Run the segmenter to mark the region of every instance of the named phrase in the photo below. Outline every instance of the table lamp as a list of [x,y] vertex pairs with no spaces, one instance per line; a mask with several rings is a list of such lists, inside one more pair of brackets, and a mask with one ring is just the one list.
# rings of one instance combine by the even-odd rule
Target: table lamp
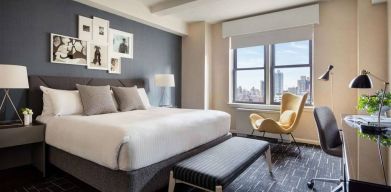
[[155,85],[158,87],[162,87],[161,96],[160,103],[159,101],[159,106],[170,106],[170,104],[166,104],[166,101],[168,97],[166,89],[168,87],[175,87],[175,83],[174,76],[173,74],[156,74],[155,77]]
[[332,77],[333,73],[331,72],[334,67],[333,65],[329,65],[327,71],[321,75],[318,79],[318,80],[329,81],[330,79],[331,83],[331,96],[332,104],[331,102],[332,107],[331,107],[333,112],[334,110],[333,95],[333,79]]
[[[370,125],[361,125],[361,131],[363,132],[374,133],[383,131],[381,124],[381,112],[382,108],[384,105],[384,101],[387,87],[389,84],[389,82],[382,79],[372,74],[368,71],[364,70],[362,70],[360,75],[359,75],[353,79],[350,83],[349,87],[352,88],[364,89],[368,89],[372,88],[373,85],[370,76],[384,83],[384,88],[382,91],[382,96],[380,100],[379,112],[377,118],[377,124],[376,126]],[[380,134],[376,134],[378,135],[377,139],[378,151],[380,158],[381,164],[383,169],[383,173],[385,181],[386,186],[387,184],[387,178],[383,161],[383,159],[380,148]]]
[[0,89],[3,89],[5,93],[0,105],[0,112],[5,103],[5,100],[8,99],[13,107],[14,111],[17,115],[21,124],[23,124],[23,122],[11,98],[9,93],[10,89],[28,89],[29,87],[28,81],[27,70],[25,66],[14,65],[4,64],[0,64]]

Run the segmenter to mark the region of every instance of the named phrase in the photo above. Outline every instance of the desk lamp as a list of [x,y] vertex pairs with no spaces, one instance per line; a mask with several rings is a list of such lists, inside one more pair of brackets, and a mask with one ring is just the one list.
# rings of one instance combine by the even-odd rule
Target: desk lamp
[[331,98],[332,102],[331,103],[332,107],[332,111],[334,111],[333,93],[333,79],[332,77],[333,73],[331,72],[334,67],[333,65],[329,65],[327,71],[318,78],[318,80],[329,81],[330,79],[331,83]]
[[167,96],[168,98],[166,88],[169,87],[175,87],[175,83],[174,76],[173,74],[156,74],[155,77],[155,85],[158,87],[162,87],[161,99],[160,100],[159,106],[169,106],[171,105],[167,105],[165,100],[166,100]]
[[27,70],[25,66],[13,65],[4,64],[0,64],[0,89],[4,89],[5,93],[0,105],[0,112],[3,107],[6,100],[7,99],[9,100],[18,118],[19,118],[20,124],[24,124],[11,98],[9,93],[10,89],[28,89],[29,87],[28,81]]
[[[349,87],[352,88],[364,89],[368,89],[372,88],[372,81],[370,77],[370,76],[384,83],[384,88],[382,91],[382,96],[380,100],[379,113],[378,112],[377,122],[377,126],[365,125],[361,125],[362,132],[363,131],[368,129],[371,133],[372,131],[370,130],[382,131],[381,122],[381,112],[382,108],[384,105],[384,101],[387,87],[389,84],[389,82],[382,79],[372,74],[368,71],[364,70],[362,70],[361,74],[354,78],[350,83]],[[385,183],[387,186],[387,179],[383,162],[383,160],[380,148],[380,134],[378,134],[377,143],[378,147],[378,151],[380,158],[383,170],[384,180],[385,178]]]

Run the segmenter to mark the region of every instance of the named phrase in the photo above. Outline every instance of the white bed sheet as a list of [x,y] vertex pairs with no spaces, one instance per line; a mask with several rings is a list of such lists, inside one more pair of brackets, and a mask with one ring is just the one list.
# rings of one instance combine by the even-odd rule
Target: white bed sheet
[[152,108],[147,110],[139,110],[91,116],[84,116],[78,115],[50,117],[40,116],[36,119],[46,124],[46,143],[67,152],[91,161],[114,170],[121,170],[128,171],[138,169],[156,163],[192,149],[229,133],[230,125],[230,115],[224,112],[211,110],[199,110],[168,108]]

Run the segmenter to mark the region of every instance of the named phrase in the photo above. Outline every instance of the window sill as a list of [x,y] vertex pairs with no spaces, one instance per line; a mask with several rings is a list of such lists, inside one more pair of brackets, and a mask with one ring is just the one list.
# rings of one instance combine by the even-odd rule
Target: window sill
[[[280,105],[257,104],[239,103],[228,103],[229,106],[236,109],[246,111],[246,110],[251,111],[269,111],[273,112],[280,111]],[[312,112],[314,108],[314,106],[305,106],[303,111],[308,112]]]

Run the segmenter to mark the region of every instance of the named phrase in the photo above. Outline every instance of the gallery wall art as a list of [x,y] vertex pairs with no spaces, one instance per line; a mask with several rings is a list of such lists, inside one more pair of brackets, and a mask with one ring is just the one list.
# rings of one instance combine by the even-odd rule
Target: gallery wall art
[[109,48],[113,55],[114,56],[126,58],[133,58],[133,34],[124,32],[118,30],[112,29],[110,29],[109,40],[110,41]]
[[81,65],[87,65],[88,46],[88,42],[86,41],[71,37],[55,34],[51,33],[51,43],[50,47],[51,53],[51,62],[56,63],[66,64]]
[[51,62],[54,63],[78,65],[82,65],[87,66],[88,69],[101,70],[105,70],[109,73],[117,74],[121,74],[121,58],[133,58],[133,34],[109,28],[110,22],[107,20],[97,17],[90,18],[79,15],[78,18],[78,38],[65,36],[52,33],[51,36]]
[[109,67],[109,73],[120,74],[121,74],[121,58],[113,57],[111,57],[109,65],[110,69]]
[[109,21],[97,17],[93,17],[92,24],[93,22],[93,42],[99,44],[103,45],[108,44],[108,35],[109,25]]
[[109,70],[109,66],[108,61],[109,60],[108,55],[108,49],[107,45],[101,45],[90,42],[89,47],[88,65],[87,64],[88,69],[107,70]]
[[78,19],[79,21],[78,33],[79,39],[81,39],[87,41],[92,41],[92,19],[82,16],[79,15]]

